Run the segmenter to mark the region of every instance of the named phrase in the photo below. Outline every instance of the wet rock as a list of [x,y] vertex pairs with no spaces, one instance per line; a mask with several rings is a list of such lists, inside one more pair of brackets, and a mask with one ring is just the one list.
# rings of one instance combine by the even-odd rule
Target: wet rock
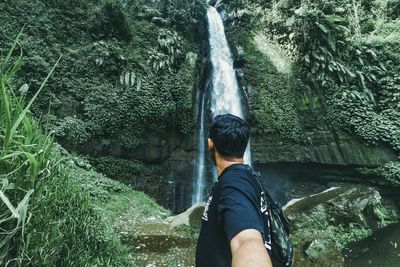
[[205,207],[205,203],[201,202],[194,205],[186,211],[176,216],[172,217],[168,219],[170,226],[174,228],[179,226],[182,225],[187,225],[197,229],[200,229],[201,225],[202,215]]
[[385,267],[400,266],[400,223],[395,224],[392,224],[377,231],[371,236],[358,242],[351,243],[342,250],[345,256],[345,267],[353,267],[374,266]]
[[319,258],[324,256],[325,253],[326,255],[327,249],[327,248],[325,244],[325,241],[317,239],[315,239],[309,244],[305,251],[305,254],[313,261],[317,261]]
[[245,54],[244,47],[240,45],[236,45],[237,56],[240,57],[244,57]]
[[369,235],[374,231],[386,225],[395,219],[390,217],[388,213],[381,203],[381,198],[379,194],[376,190],[367,187],[359,186],[353,187],[344,187],[332,188],[323,192],[304,198],[291,201],[284,208],[290,223],[292,232],[292,238],[295,244],[295,258],[296,266],[342,266],[344,260],[340,250],[348,243],[352,241],[359,240]]
[[236,70],[235,68],[236,75],[240,81],[241,80],[244,79],[245,75],[244,76],[244,72],[242,68],[237,68]]

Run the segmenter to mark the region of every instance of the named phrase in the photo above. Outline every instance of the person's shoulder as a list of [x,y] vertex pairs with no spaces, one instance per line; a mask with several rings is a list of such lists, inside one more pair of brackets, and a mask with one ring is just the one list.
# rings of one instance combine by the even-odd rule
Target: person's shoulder
[[247,176],[252,174],[252,171],[250,166],[246,164],[238,163],[237,164],[233,164],[225,168],[222,172],[220,176],[221,180],[225,180],[224,178],[228,177],[241,175],[242,176]]
[[225,170],[221,176],[219,182],[220,182],[220,186],[224,187],[237,186],[250,186],[254,187],[255,183],[252,170],[251,167],[245,164],[235,164],[228,167],[229,169]]

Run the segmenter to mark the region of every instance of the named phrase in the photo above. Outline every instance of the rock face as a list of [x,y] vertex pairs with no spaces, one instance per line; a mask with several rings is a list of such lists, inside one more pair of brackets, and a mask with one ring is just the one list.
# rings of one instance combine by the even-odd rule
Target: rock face
[[[247,116],[252,126],[253,131],[251,140],[252,158],[256,164],[276,162],[309,162],[323,164],[347,165],[377,166],[390,161],[397,161],[397,153],[387,145],[366,145],[364,141],[357,137],[355,133],[348,134],[344,133],[347,129],[340,128],[328,115],[326,103],[322,101],[324,97],[317,92],[312,92],[305,81],[297,74],[295,65],[282,47],[268,36],[261,32],[249,32],[245,25],[237,26],[226,20],[226,28],[227,38],[232,49],[238,79],[243,91],[243,96],[248,104]],[[246,26],[252,29],[254,25],[250,23]]]
[[332,188],[321,193],[317,194],[301,199],[292,201],[285,206],[285,212],[288,217],[291,226],[292,238],[295,244],[295,262],[296,266],[343,266],[344,259],[340,251],[346,244],[352,241],[359,240],[369,235],[375,230],[384,226],[395,218],[390,218],[386,210],[381,203],[381,198],[378,192],[370,188],[359,186],[360,187],[338,188]]
[[321,133],[317,135],[306,136],[307,141],[301,143],[287,142],[276,142],[265,136],[254,136],[252,139],[252,153],[255,163],[283,162],[309,162],[325,164],[377,166],[390,161],[396,161],[397,157],[396,153],[388,147],[382,146],[367,146],[356,139],[342,134],[338,140],[335,140],[333,133],[329,132]]

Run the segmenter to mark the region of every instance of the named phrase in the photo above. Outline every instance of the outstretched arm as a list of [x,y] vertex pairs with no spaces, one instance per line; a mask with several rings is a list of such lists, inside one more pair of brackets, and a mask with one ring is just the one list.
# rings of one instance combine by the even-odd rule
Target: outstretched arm
[[232,255],[232,267],[272,267],[272,264],[270,258],[264,245],[262,237],[260,232],[254,229],[247,229],[240,232],[231,239],[230,244]]

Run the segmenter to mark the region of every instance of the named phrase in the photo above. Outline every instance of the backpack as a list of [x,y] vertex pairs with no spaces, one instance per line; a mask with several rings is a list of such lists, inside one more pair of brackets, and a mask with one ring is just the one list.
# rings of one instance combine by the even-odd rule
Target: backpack
[[282,210],[277,203],[273,200],[260,181],[261,174],[258,172],[253,171],[253,175],[255,179],[258,183],[260,187],[261,191],[261,202],[266,204],[267,210],[268,208],[268,212],[266,215],[263,209],[263,205],[261,205],[260,210],[263,216],[264,225],[267,229],[270,234],[270,242],[271,246],[270,253],[272,263],[274,267],[278,267],[282,266],[291,267],[293,264],[293,244],[289,238],[290,232],[288,220]]

